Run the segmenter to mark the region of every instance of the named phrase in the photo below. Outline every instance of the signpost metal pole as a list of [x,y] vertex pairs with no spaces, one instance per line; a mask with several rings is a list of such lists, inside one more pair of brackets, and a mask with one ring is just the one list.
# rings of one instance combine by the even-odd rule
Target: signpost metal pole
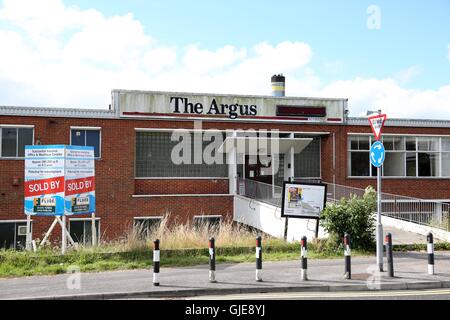
[[380,141],[381,137],[381,131],[383,126],[386,119],[386,114],[381,114],[381,110],[379,110],[377,115],[369,117],[369,122],[375,137],[376,142],[372,144],[370,151],[370,161],[373,166],[377,167],[377,207],[376,230],[376,250],[377,262],[379,269],[379,271],[383,271],[383,228],[381,222],[381,171],[382,165],[384,161],[385,155],[385,150],[383,145]]
[[379,267],[379,271],[383,271],[383,227],[381,221],[381,166],[377,168],[377,218],[376,233],[377,259],[377,263]]

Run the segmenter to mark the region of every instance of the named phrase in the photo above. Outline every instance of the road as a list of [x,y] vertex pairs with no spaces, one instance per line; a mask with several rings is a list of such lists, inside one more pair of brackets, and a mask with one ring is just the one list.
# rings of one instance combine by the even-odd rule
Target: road
[[450,289],[436,289],[432,290],[410,290],[388,291],[347,292],[313,292],[309,293],[303,292],[285,293],[267,293],[249,294],[205,296],[188,298],[184,298],[187,300],[450,300]]

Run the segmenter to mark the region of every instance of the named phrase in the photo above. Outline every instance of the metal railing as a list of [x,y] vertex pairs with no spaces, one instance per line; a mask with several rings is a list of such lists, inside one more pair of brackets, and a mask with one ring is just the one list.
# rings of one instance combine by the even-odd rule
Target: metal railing
[[[382,209],[382,215],[393,218],[440,229],[450,231],[450,204],[429,200],[390,194],[386,193],[381,193]],[[238,179],[238,194],[253,199],[279,207],[281,206],[282,187],[264,183],[248,179]],[[365,194],[365,189],[351,187],[324,182],[327,186],[327,202],[336,202],[343,198],[349,198],[353,196],[361,197]]]
[[238,194],[259,201],[273,205],[281,208],[281,203],[282,187],[275,185],[260,182],[248,179],[243,179],[241,177],[238,181]]
[[[450,204],[440,202],[430,199],[422,199],[397,195],[381,192],[381,211],[383,216],[391,217],[397,219],[450,231]],[[354,195],[360,197],[364,195],[365,190],[363,189],[329,183],[327,183],[327,200],[335,202],[343,198],[348,198]]]

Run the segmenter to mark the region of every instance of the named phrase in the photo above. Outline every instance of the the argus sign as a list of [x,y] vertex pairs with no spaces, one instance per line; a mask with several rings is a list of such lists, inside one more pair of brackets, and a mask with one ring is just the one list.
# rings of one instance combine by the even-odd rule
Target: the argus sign
[[26,215],[41,215],[45,216],[78,214],[95,212],[95,184],[94,151],[92,147],[56,145],[25,146],[25,188],[24,192],[25,196],[24,209]]

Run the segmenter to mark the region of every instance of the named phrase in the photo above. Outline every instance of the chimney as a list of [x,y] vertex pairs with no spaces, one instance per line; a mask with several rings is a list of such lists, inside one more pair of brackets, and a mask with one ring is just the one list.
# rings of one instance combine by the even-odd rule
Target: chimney
[[272,91],[272,95],[276,97],[284,97],[285,95],[285,77],[281,74],[277,75],[273,75],[271,78]]

